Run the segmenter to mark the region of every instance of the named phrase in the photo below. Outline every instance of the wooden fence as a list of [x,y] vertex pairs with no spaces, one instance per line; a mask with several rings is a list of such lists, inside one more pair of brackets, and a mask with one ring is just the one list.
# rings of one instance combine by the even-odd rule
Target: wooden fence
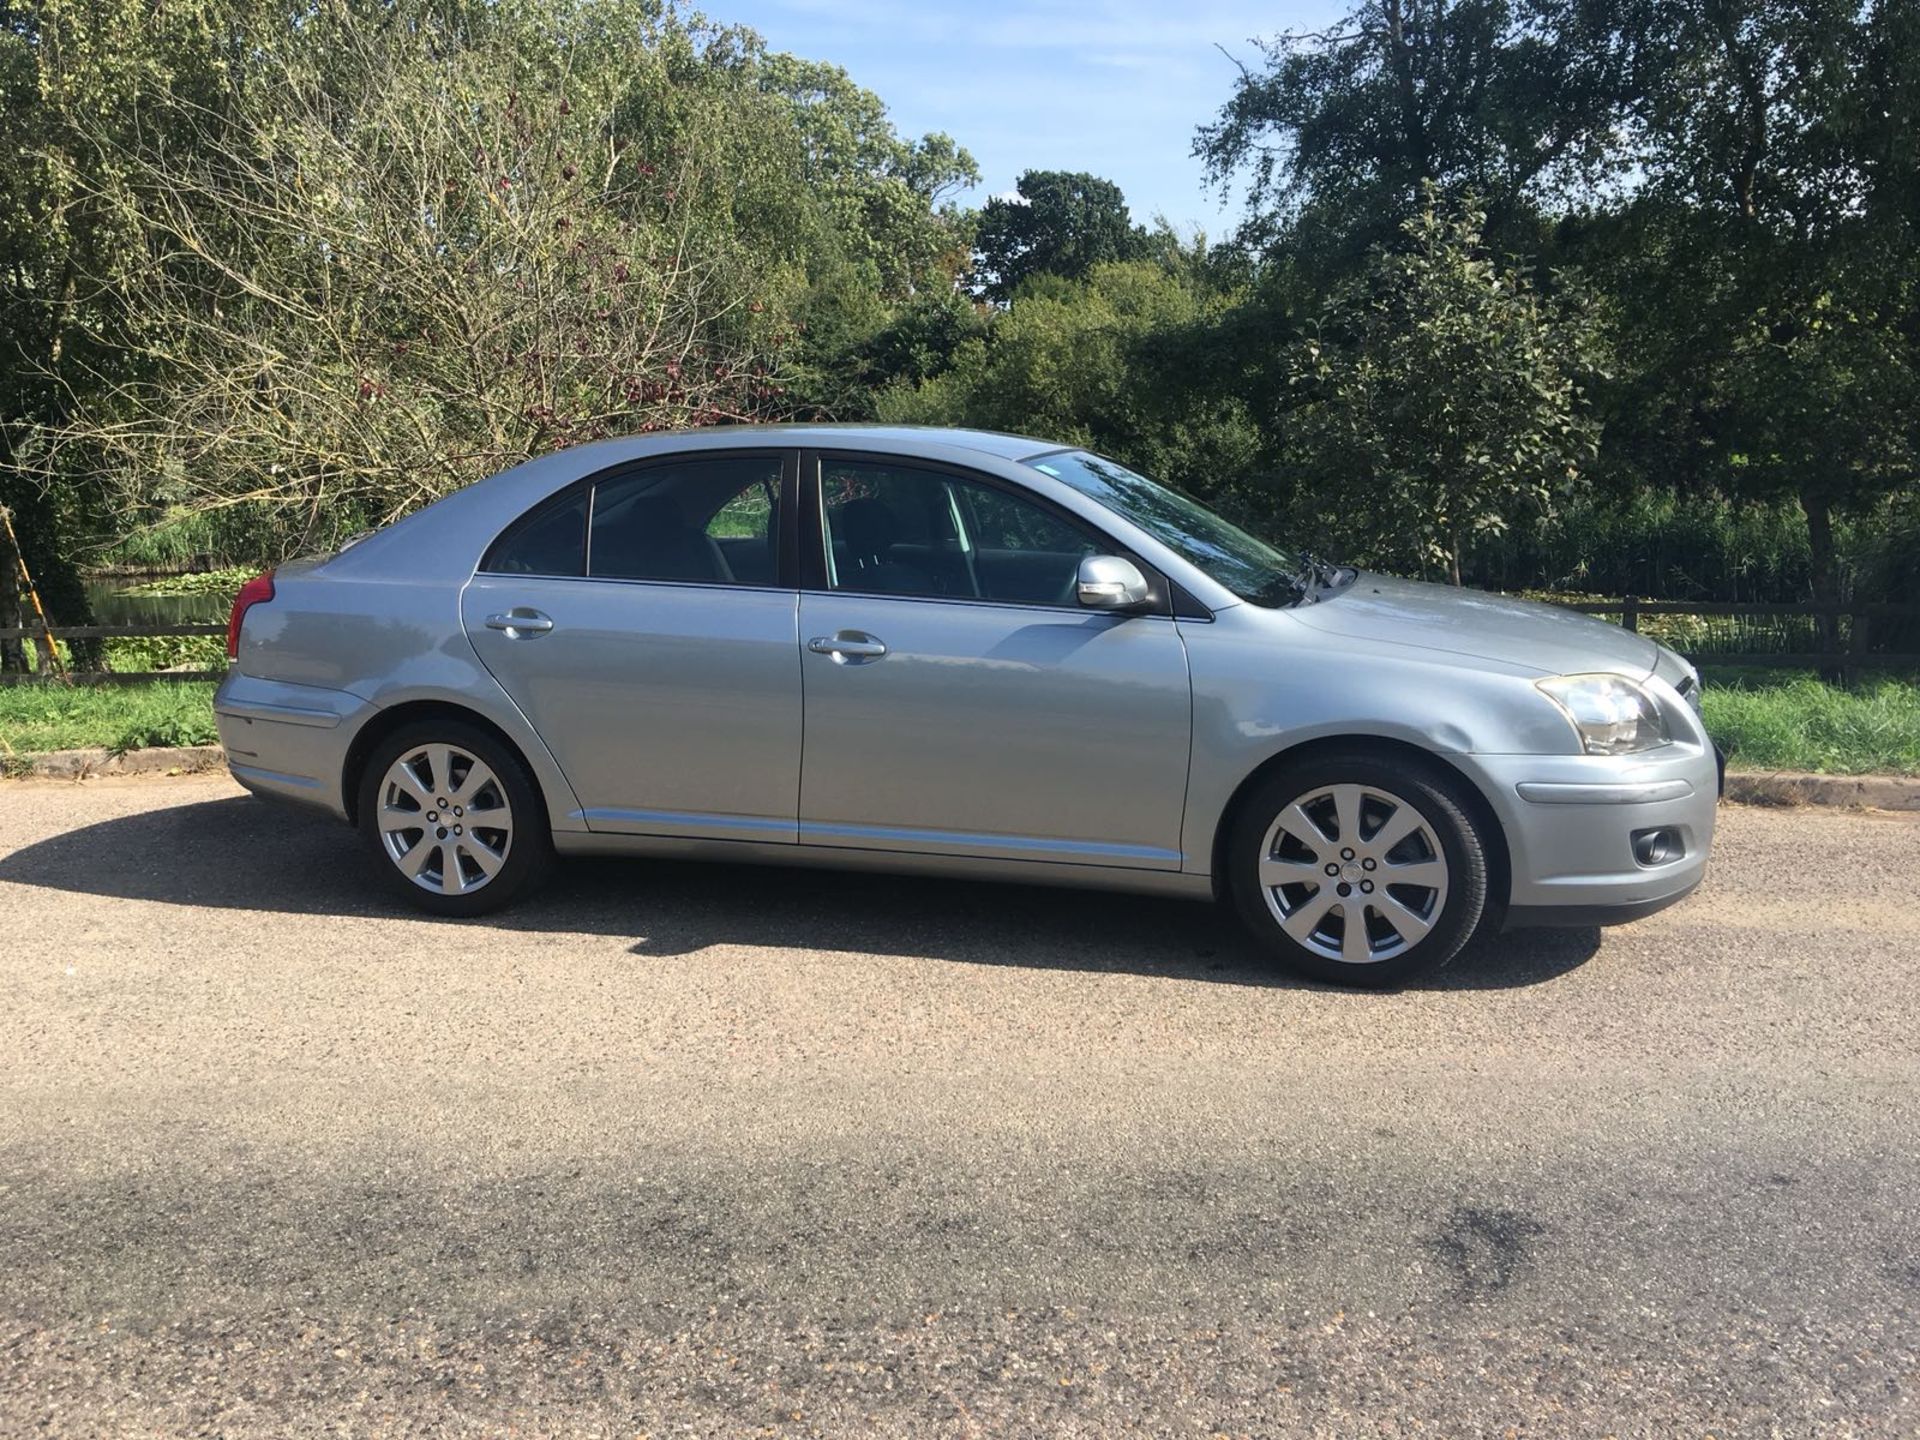
[[[1627,596],[1618,599],[1569,602],[1565,608],[1601,617],[1616,618],[1626,629],[1639,633],[1644,618],[1662,616],[1719,617],[1812,617],[1821,622],[1826,647],[1809,650],[1696,650],[1692,657],[1709,664],[1736,666],[1820,667],[1853,675],[1876,669],[1920,669],[1920,653],[1893,653],[1871,649],[1875,623],[1890,620],[1920,621],[1920,605],[1802,602],[1798,603],[1663,601]],[[55,626],[51,633],[59,640],[225,636],[225,624],[200,624]],[[71,677],[83,684],[131,683],[157,679],[218,679],[225,668],[212,670],[114,673],[80,672]],[[37,641],[38,630],[24,628],[0,628],[0,640]],[[0,684],[40,681],[44,676],[0,673]]]

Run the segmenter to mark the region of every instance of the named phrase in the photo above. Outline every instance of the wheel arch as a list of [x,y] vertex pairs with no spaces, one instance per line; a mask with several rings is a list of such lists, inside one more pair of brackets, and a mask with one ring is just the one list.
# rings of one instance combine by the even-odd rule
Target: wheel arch
[[1475,780],[1442,754],[1401,739],[1370,735],[1329,735],[1306,740],[1268,756],[1240,781],[1222,810],[1213,835],[1210,856],[1212,886],[1217,900],[1228,900],[1231,881],[1226,846],[1235,823],[1252,793],[1268,775],[1283,765],[1324,754],[1361,755],[1409,765],[1456,785],[1488,844],[1488,909],[1504,911],[1509,901],[1512,870],[1508,837],[1500,818]]
[[358,825],[360,792],[368,757],[383,740],[409,724],[432,719],[451,719],[483,731],[510,752],[519,761],[543,808],[550,802],[543,790],[538,769],[531,763],[522,746],[498,724],[468,706],[445,700],[412,700],[381,709],[360,728],[349,745],[342,767],[341,790],[349,824]]

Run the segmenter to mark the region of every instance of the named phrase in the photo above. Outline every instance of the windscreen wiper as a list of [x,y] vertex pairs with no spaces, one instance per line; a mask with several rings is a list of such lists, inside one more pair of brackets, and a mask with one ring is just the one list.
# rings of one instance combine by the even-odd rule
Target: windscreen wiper
[[1272,606],[1284,605],[1288,607],[1313,603],[1317,598],[1315,576],[1310,572],[1282,572],[1256,593],[1256,603]]
[[1308,553],[1305,557],[1310,572],[1320,586],[1329,590],[1341,588],[1357,578],[1358,572],[1355,567],[1337,564]]

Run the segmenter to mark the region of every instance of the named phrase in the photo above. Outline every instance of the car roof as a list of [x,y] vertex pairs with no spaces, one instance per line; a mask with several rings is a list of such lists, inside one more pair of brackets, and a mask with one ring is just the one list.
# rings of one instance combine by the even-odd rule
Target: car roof
[[[563,487],[628,463],[675,455],[778,448],[871,452],[898,457],[962,463],[967,455],[979,456],[1005,466],[1072,447],[1035,438],[962,428],[814,423],[802,424],[730,425],[654,431],[551,451],[455,491],[340,553],[333,567],[336,572],[381,573],[394,553],[398,536],[431,527],[445,552],[469,564],[499,530],[530,506]],[[418,573],[417,553],[409,552],[408,573]]]
[[640,456],[687,448],[724,448],[749,447],[761,444],[819,448],[883,449],[909,454],[931,447],[969,450],[1016,461],[1068,448],[1060,442],[999,432],[953,427],[816,422],[812,423],[746,424],[659,431],[577,447],[577,453],[615,462],[629,454]]

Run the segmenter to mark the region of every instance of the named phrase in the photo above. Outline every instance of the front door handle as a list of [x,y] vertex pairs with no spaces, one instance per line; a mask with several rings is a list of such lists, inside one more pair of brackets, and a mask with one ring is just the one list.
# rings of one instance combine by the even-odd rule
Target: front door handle
[[807,642],[807,649],[813,653],[828,655],[838,664],[859,663],[880,658],[887,654],[887,646],[871,634],[855,630],[841,630],[831,637],[814,637]]
[[523,607],[516,607],[508,612],[489,615],[484,622],[487,628],[503,632],[510,638],[530,637],[545,634],[553,630],[554,624],[551,618],[538,611]]

